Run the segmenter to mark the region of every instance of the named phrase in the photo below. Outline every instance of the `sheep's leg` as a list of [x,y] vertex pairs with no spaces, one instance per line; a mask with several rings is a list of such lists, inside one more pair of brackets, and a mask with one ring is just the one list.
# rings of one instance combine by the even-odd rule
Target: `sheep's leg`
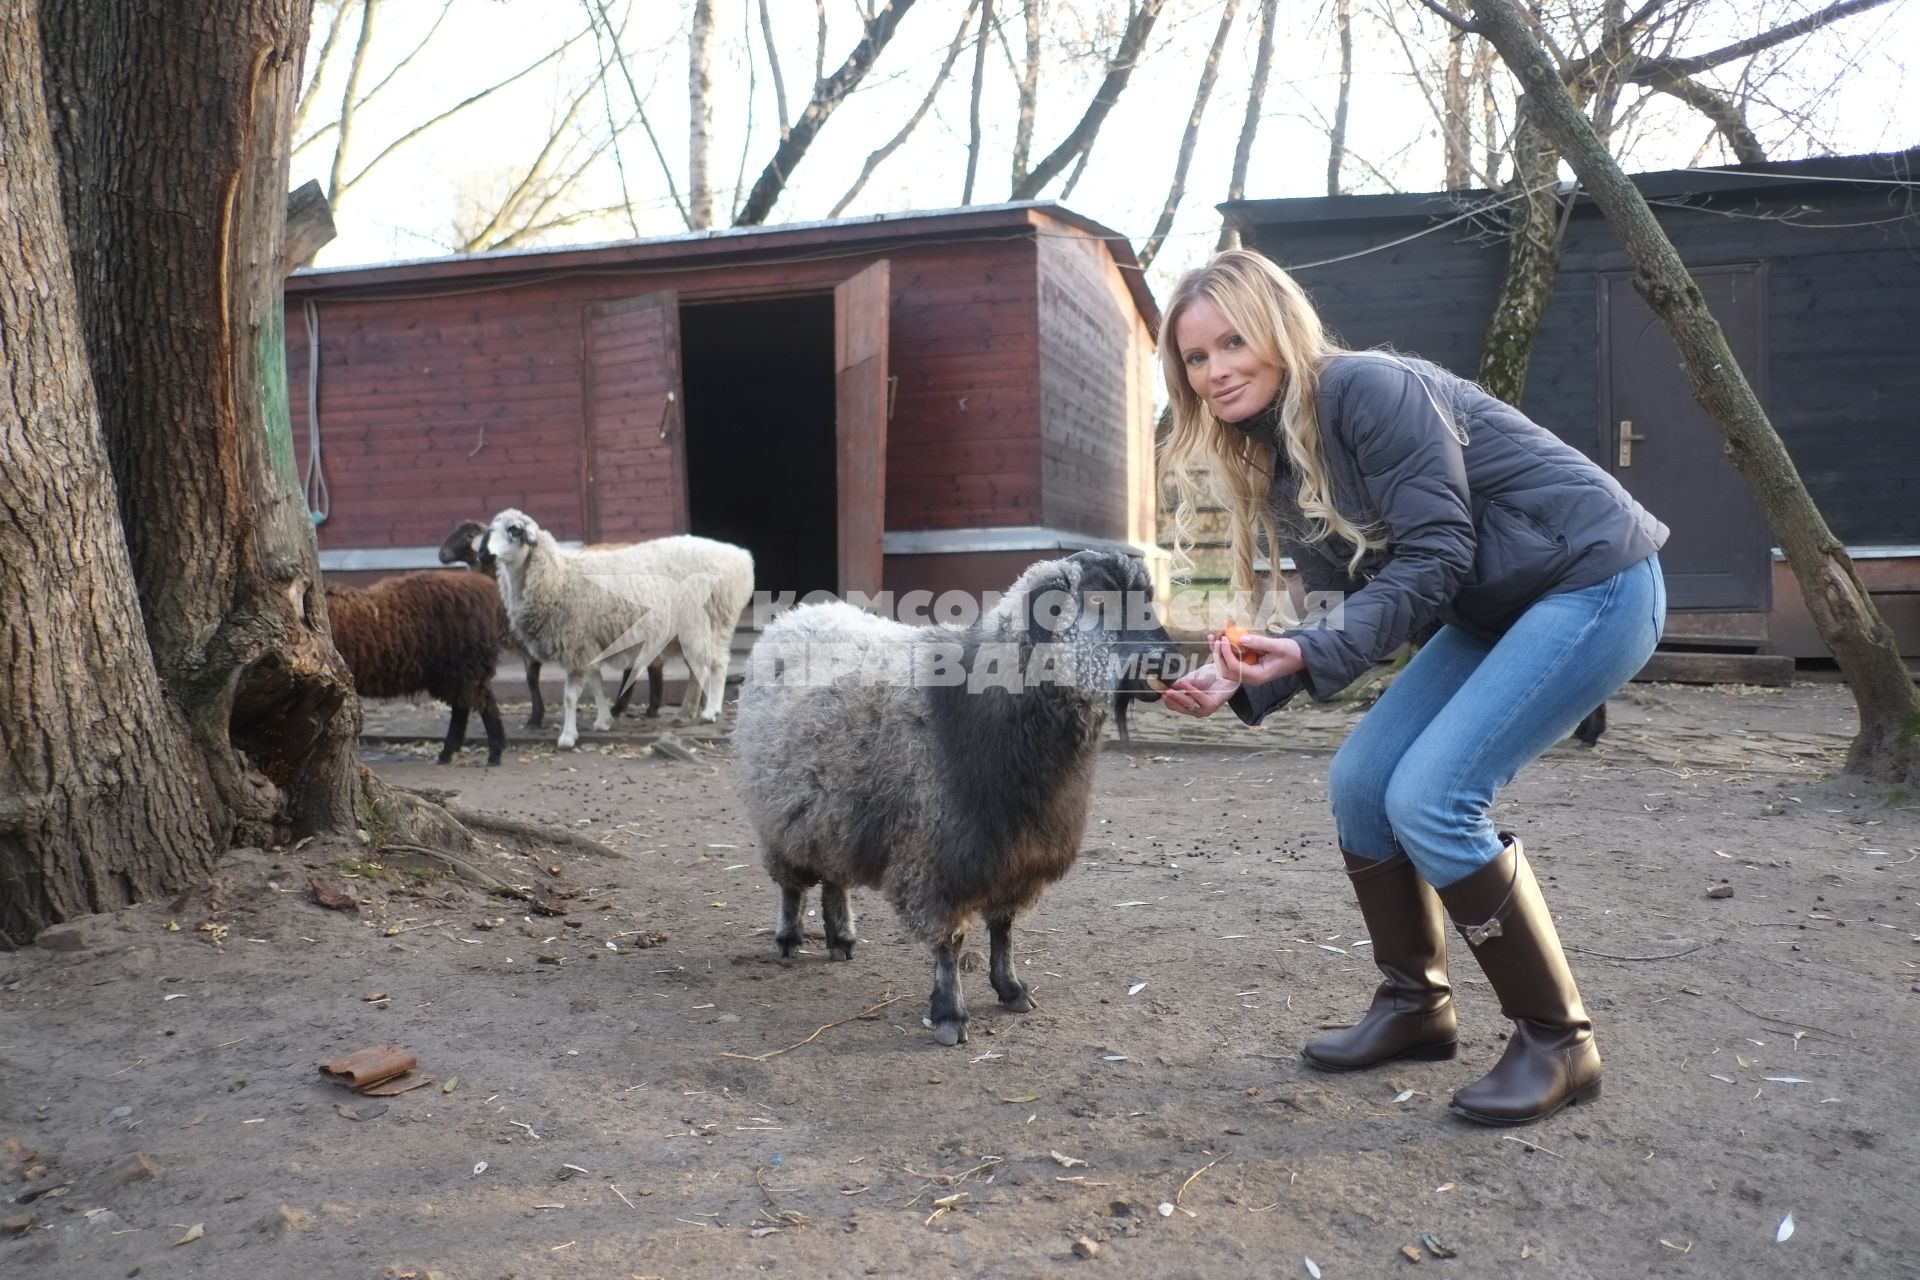
[[464,744],[469,711],[465,705],[453,705],[445,740],[437,762],[442,765],[448,764],[460,750]]
[[525,659],[525,671],[531,706],[529,715],[524,727],[529,730],[539,730],[544,724],[544,703],[540,685],[541,663],[530,656]]
[[490,687],[483,685],[481,690],[480,713],[485,728],[488,745],[488,766],[496,766],[500,763],[506,740],[499,707]]
[[657,717],[663,700],[664,678],[664,657],[656,657],[646,668],[648,680],[648,699],[645,715],[649,718]]
[[714,648],[711,655],[710,676],[705,684],[706,702],[703,708],[703,718],[710,722],[718,720],[723,707],[726,679],[730,663],[731,645],[730,637],[723,639],[716,634]]
[[791,959],[794,953],[802,944],[801,918],[805,889],[781,885],[781,901],[775,937],[783,960]]
[[560,750],[574,750],[578,740],[577,711],[583,680],[579,674],[569,671],[565,678],[563,698],[563,719],[562,728],[556,744]]
[[829,957],[833,959],[851,960],[857,936],[846,885],[824,880],[822,886],[822,912]]
[[989,912],[986,917],[990,940],[990,980],[1004,1008],[1020,1014],[1031,1011],[1036,1004],[1030,989],[1016,978],[1011,952],[1010,935],[1014,912]]
[[594,692],[596,704],[596,715],[593,726],[596,732],[605,732],[612,728],[611,704],[606,693],[599,665],[596,662],[587,674]]
[[958,952],[967,935],[961,932],[952,935],[934,948],[935,974],[929,1014],[924,1023],[934,1032],[936,1040],[943,1046],[953,1046],[967,1041],[966,1025],[968,1020],[958,969]]
[[612,706],[612,715],[618,717],[624,714],[630,702],[635,685],[633,668],[630,664],[623,669],[617,695]]

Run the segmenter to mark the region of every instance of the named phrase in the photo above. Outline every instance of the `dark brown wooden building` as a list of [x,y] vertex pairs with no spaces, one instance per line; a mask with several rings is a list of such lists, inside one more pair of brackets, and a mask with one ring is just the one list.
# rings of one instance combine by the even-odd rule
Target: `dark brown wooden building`
[[[1920,274],[1920,150],[1901,153],[1643,174],[1634,178],[1697,281],[1829,524],[1844,542],[1910,656],[1920,656]],[[1695,402],[1671,339],[1632,286],[1631,263],[1597,207],[1581,197],[1568,216],[1559,277],[1535,343],[1522,409],[1608,468],[1674,531],[1662,556],[1670,598],[1669,640],[1807,657],[1826,654],[1747,485],[1728,460],[1719,431]],[[1481,215],[1496,199],[1485,192],[1244,201],[1222,207],[1249,242],[1297,275],[1332,327],[1351,346],[1391,345],[1472,376],[1506,263],[1504,244]]]
[[370,267],[300,271],[287,281],[289,391],[302,468],[317,447],[330,501],[317,502],[322,565],[333,571],[424,568],[456,522],[519,506],[563,540],[615,543],[686,530],[739,543],[755,553],[760,587],[773,592],[1000,589],[1031,561],[1082,547],[1124,548],[1157,564],[1150,357],[1158,313],[1126,239],[1060,206],[1038,203],[705,233],[581,248],[508,252]]

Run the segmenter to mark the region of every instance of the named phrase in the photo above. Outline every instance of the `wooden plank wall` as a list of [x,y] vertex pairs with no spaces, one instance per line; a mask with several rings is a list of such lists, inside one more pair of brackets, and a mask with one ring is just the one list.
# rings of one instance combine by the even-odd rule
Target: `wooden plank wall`
[[1037,243],[1039,387],[1039,436],[1042,500],[1041,524],[1111,538],[1144,538],[1152,527],[1151,464],[1143,465],[1142,444],[1151,449],[1150,397],[1144,394],[1142,352],[1151,345],[1110,253],[1100,241],[1058,223],[1043,223]]
[[[1836,183],[1786,189],[1766,205],[1746,196],[1723,212],[1658,205],[1655,210],[1686,262],[1698,266],[1766,261],[1769,273],[1767,315],[1767,408],[1806,483],[1837,535],[1853,545],[1920,545],[1920,362],[1911,358],[1920,311],[1920,218],[1905,207],[1903,192]],[[1504,262],[1504,250],[1461,225],[1403,245],[1296,273],[1331,325],[1354,347],[1388,343],[1472,376]],[[1536,342],[1522,409],[1570,443],[1597,458],[1602,431],[1597,343],[1597,273],[1628,270],[1631,265],[1597,212],[1584,205],[1570,222],[1557,286]],[[1283,264],[1312,262],[1362,251],[1406,235],[1412,223],[1353,221],[1316,224],[1273,224],[1258,230],[1258,243]]]
[[[562,539],[587,537],[582,489],[582,307],[667,289],[705,300],[825,291],[880,257],[891,261],[893,414],[889,429],[886,521],[888,529],[946,529],[1042,523],[1034,241],[1027,234],[886,246],[843,256],[583,275],[488,287],[462,281],[439,298],[418,283],[393,296],[319,299],[323,457],[333,492],[333,517],[319,530],[322,549],[436,545],[461,518],[485,518],[503,506],[520,505]],[[306,464],[308,342],[301,316],[301,278],[288,280],[290,393],[299,464]]]

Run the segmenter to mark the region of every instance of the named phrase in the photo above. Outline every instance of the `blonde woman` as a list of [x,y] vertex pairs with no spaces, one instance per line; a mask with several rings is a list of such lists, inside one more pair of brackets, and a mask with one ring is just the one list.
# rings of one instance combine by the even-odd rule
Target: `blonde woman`
[[1167,705],[1199,717],[1226,705],[1252,724],[1303,689],[1324,701],[1407,641],[1440,625],[1341,746],[1327,778],[1340,846],[1384,979],[1357,1025],[1311,1040],[1302,1052],[1312,1066],[1344,1072],[1395,1060],[1453,1058],[1457,1028],[1446,967],[1446,916],[1464,936],[1515,1027],[1497,1066],[1453,1096],[1453,1111],[1483,1124],[1527,1124],[1599,1095],[1601,1063],[1569,966],[1519,839],[1496,830],[1488,816],[1494,793],[1646,663],[1664,625],[1665,594],[1656,554],[1668,531],[1601,468],[1506,404],[1430,363],[1382,353],[1345,351],[1329,339],[1301,287],[1264,257],[1234,250],[1181,279],[1167,307],[1161,354],[1174,417],[1162,464],[1177,487],[1176,562],[1184,561],[1194,505],[1209,495],[1230,514],[1237,589],[1251,587],[1258,541],[1291,555],[1311,591],[1344,591],[1343,605],[1314,625],[1244,637],[1245,661],[1215,636],[1212,661],[1169,689]]

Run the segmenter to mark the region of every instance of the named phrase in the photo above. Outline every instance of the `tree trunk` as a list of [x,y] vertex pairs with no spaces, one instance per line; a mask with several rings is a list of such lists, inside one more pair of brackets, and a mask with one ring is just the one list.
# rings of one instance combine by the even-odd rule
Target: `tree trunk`
[[1465,63],[1465,49],[1469,36],[1456,28],[1450,33],[1442,99],[1442,128],[1445,151],[1445,170],[1444,189],[1450,192],[1464,191],[1470,185],[1472,128],[1469,117],[1469,80]]
[[1025,60],[1022,66],[1018,86],[1018,116],[1011,165],[1011,178],[1009,190],[1017,189],[1027,176],[1035,120],[1041,61],[1041,0],[1022,0],[1025,35]]
[[1478,381],[1493,395],[1517,407],[1522,396],[1530,364],[1532,344],[1557,280],[1563,209],[1556,195],[1559,153],[1541,133],[1524,99],[1513,143],[1514,174],[1509,188],[1518,198],[1510,207],[1507,265],[1493,315],[1483,339]]
[[990,43],[989,37],[993,24],[993,0],[981,0],[981,24],[976,43],[969,112],[969,143],[961,205],[972,204],[982,138],[981,107],[987,50]]
[[1539,127],[1567,157],[1635,263],[1635,286],[1672,333],[1697,399],[1723,431],[1732,460],[1751,483],[1822,638],[1833,653],[1856,699],[1861,727],[1849,753],[1848,769],[1882,781],[1920,781],[1920,697],[1889,629],[1861,583],[1841,543],[1828,528],[1683,263],[1639,191],[1605,149],[1511,0],[1473,0],[1473,8],[1486,34],[1524,86]]
[[1335,26],[1340,59],[1335,116],[1331,133],[1327,171],[1327,195],[1334,196],[1341,195],[1340,176],[1345,156],[1353,61],[1353,47],[1350,17],[1350,0],[1335,0]]
[[714,199],[710,163],[712,147],[713,109],[712,49],[715,29],[712,0],[694,0],[690,44],[689,93],[690,119],[688,184],[690,217],[693,230],[704,230],[713,227]]
[[291,115],[307,28],[304,0],[193,0],[161,24],[91,0],[44,0],[41,18],[46,72],[80,317],[148,641],[166,696],[180,714],[214,788],[215,839],[260,842],[287,834],[353,828],[359,709],[327,631],[312,528],[295,470],[286,398],[281,273]]
[[1237,13],[1239,0],[1226,0],[1216,34],[1204,64],[1178,154],[1172,182],[1155,226],[1138,254],[1141,269],[1149,267],[1159,254],[1169,233],[1184,195],[1186,180],[1201,125],[1217,78],[1220,58]]
[[43,91],[39,35],[25,5],[0,11],[0,200],[10,228],[0,239],[0,329],[6,376],[0,379],[0,948],[23,945],[48,924],[79,914],[110,910],[175,886],[207,870],[217,849],[202,782],[148,652],[86,362]]
[[[1271,68],[1277,0],[1262,0],[1254,67],[1230,176],[1227,199],[1235,202],[1244,198],[1252,147],[1257,134],[1265,90]],[[1215,248],[1219,251],[1240,248],[1240,232],[1231,222],[1224,220]]]

